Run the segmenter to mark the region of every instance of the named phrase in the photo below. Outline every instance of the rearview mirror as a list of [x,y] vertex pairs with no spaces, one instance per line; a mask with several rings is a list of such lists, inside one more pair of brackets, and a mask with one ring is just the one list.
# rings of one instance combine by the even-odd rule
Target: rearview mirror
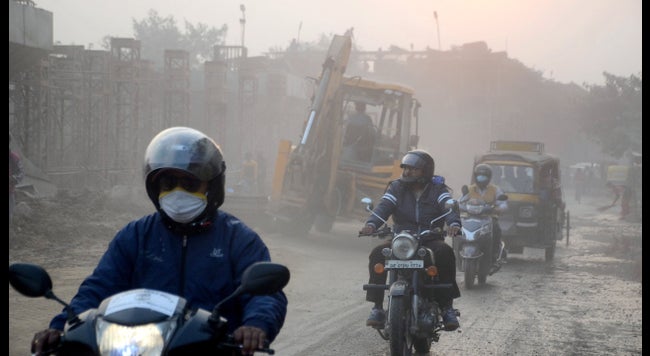
[[445,209],[453,209],[457,204],[456,200],[452,199],[448,199],[445,203]]
[[274,293],[281,290],[288,282],[290,278],[290,273],[287,267],[280,264],[269,262],[257,262],[248,267],[244,272],[242,276],[242,293],[249,293],[255,295],[265,295]]
[[52,282],[48,273],[41,266],[24,263],[15,263],[9,266],[9,282],[13,288],[23,295],[30,297],[43,297],[52,290]]
[[366,210],[371,211],[374,209],[373,203],[372,199],[368,197],[365,197],[361,199],[361,201],[365,206],[366,204]]

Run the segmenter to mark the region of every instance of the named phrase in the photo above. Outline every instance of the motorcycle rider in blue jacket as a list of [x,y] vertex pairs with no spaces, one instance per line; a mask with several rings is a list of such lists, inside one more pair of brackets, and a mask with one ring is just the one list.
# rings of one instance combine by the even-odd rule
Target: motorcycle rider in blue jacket
[[[210,310],[239,286],[244,270],[255,262],[271,260],[269,250],[258,234],[235,217],[218,209],[224,201],[225,163],[219,146],[211,139],[199,131],[185,127],[174,127],[162,131],[152,139],[145,153],[144,176],[147,193],[157,212],[129,223],[117,233],[91,275],[84,280],[69,305],[76,314],[98,306],[102,300],[116,293],[135,288],[149,288],[176,294],[185,298],[191,307]],[[255,349],[273,341],[283,325],[287,310],[287,299],[283,291],[267,296],[253,296],[245,294],[228,302],[221,309],[236,340],[243,344],[243,354],[253,354]],[[57,345],[66,320],[66,312],[53,317],[49,329],[35,334],[31,352],[38,353]]]
[[[452,197],[442,177],[434,175],[435,164],[433,159],[425,150],[414,150],[408,152],[402,159],[400,167],[404,169],[402,175],[399,179],[390,182],[383,196],[374,210],[375,215],[372,213],[359,233],[368,234],[376,231],[388,218],[392,216],[395,233],[403,230],[420,231],[430,229],[430,221],[446,212],[445,203]],[[457,330],[459,323],[453,305],[453,299],[460,297],[460,292],[455,279],[456,268],[454,251],[444,240],[444,236],[439,235],[424,239],[423,244],[433,250],[439,274],[439,283],[452,284],[452,289],[448,293],[440,292],[436,295],[436,299],[443,312],[443,322],[447,331]],[[383,308],[384,290],[368,289],[365,300],[375,303],[366,325],[376,328],[382,328],[385,321],[385,312]],[[382,254],[382,249],[390,246],[390,241],[374,247],[369,257],[369,284],[386,284],[387,273],[378,274],[374,272],[374,265],[382,262],[386,259]],[[431,228],[442,227],[447,224],[449,237],[459,234],[461,223],[460,216],[455,211],[438,221]]]

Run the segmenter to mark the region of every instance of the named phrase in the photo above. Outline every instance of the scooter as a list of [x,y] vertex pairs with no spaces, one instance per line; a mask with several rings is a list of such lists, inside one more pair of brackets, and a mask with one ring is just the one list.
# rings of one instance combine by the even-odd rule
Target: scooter
[[[462,187],[463,196],[459,200],[459,209],[461,213],[462,229],[462,234],[454,238],[453,245],[456,256],[457,269],[464,273],[464,284],[467,289],[473,288],[477,279],[479,285],[485,285],[488,276],[497,272],[501,267],[505,258],[506,251],[504,242],[501,241],[496,262],[492,263],[493,247],[493,219],[491,214],[494,208],[494,204],[489,204],[480,199],[469,199],[467,195],[468,191],[467,185]],[[507,196],[503,194],[496,198],[502,201],[507,200]]]
[[[57,301],[66,308],[68,316],[60,344],[46,354],[69,355],[205,355],[241,355],[242,345],[236,342],[232,335],[228,334],[228,322],[220,313],[220,306],[231,299],[245,293],[256,295],[268,295],[279,291],[288,283],[290,276],[289,270],[283,265],[270,262],[259,262],[250,266],[243,274],[241,284],[233,293],[216,305],[212,312],[201,309],[190,309],[182,297],[157,290],[141,288],[119,293],[107,298],[95,309],[88,310],[78,315],[73,312],[67,304],[53,294],[51,277],[41,266],[31,264],[17,263],[9,265],[9,280],[12,287],[20,293],[28,297],[43,297]],[[274,350],[267,346],[256,351],[274,354]]]

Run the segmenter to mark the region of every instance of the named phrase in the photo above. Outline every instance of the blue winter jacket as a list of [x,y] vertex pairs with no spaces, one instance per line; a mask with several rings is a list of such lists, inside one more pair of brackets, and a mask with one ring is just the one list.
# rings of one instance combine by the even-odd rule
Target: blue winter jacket
[[[217,303],[233,292],[240,283],[243,271],[254,262],[270,260],[269,250],[258,234],[235,217],[223,211],[218,211],[210,228],[206,231],[188,236],[175,234],[165,227],[160,214],[155,213],[129,223],[117,233],[91,275],[84,280],[70,305],[76,314],[98,306],[102,300],[116,293],[135,288],[149,288],[179,295],[185,298],[190,308],[200,308],[211,311]],[[283,325],[287,310],[287,298],[282,291],[269,296],[256,296],[244,295],[227,303],[220,309],[229,322],[230,332],[242,325],[259,327],[266,332],[269,341],[273,341]],[[61,313],[51,320],[50,327],[63,330],[67,314]]]

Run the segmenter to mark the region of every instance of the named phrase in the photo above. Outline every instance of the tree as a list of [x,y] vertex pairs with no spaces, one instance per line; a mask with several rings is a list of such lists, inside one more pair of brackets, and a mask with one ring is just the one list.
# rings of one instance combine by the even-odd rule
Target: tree
[[161,17],[155,10],[151,9],[148,13],[148,17],[139,21],[133,19],[133,23],[134,37],[142,42],[141,57],[151,60],[159,66],[162,66],[164,49],[178,49],[188,51],[190,54],[191,67],[197,68],[206,60],[212,59],[214,46],[223,44],[227,31],[227,25],[224,25],[219,29],[200,23],[193,25],[185,20],[185,32],[181,32],[178,28],[176,21],[173,16]]
[[628,78],[620,77],[604,72],[605,80],[605,86],[592,85],[587,87],[588,93],[582,106],[581,115],[581,125],[589,137],[599,144],[603,152],[619,159],[627,150],[641,151],[642,139],[642,77],[640,72],[638,76],[632,75]]

